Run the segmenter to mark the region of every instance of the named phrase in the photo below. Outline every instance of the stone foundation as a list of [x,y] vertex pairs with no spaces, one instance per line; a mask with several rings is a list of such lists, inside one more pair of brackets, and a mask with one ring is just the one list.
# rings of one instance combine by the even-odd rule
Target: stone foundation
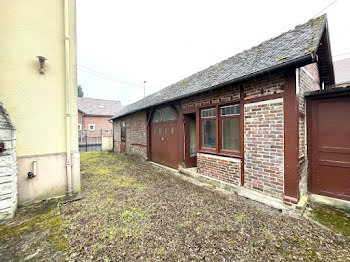
[[16,147],[16,132],[14,127],[6,110],[3,108],[0,102],[0,141],[5,147],[1,150],[0,148],[0,220],[10,219],[14,217],[17,206],[17,170]]

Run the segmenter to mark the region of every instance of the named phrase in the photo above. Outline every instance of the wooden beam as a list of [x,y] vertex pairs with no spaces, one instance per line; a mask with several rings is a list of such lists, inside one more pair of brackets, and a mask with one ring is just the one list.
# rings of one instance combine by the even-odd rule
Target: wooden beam
[[295,70],[286,73],[286,80],[285,87],[283,95],[284,115],[284,195],[285,193],[284,199],[288,202],[298,202],[299,196],[299,169],[298,167],[299,161],[298,157],[299,153],[299,107],[298,98],[299,94],[296,85],[296,75]]
[[245,182],[244,175],[244,123],[245,125],[244,116],[244,88],[242,84],[240,87],[240,151],[242,156],[241,163],[241,186],[244,186],[244,180]]

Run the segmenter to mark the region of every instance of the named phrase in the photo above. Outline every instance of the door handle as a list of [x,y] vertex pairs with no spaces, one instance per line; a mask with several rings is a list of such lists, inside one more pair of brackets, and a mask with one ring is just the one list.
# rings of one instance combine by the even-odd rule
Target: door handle
[[162,142],[164,139],[164,137],[162,137],[161,140]]

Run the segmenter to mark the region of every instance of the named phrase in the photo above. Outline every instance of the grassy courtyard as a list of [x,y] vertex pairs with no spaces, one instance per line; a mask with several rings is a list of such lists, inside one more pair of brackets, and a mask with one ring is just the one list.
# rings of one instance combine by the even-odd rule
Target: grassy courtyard
[[137,158],[114,153],[92,152],[81,154],[82,200],[66,203],[60,200],[43,202],[26,208],[20,208],[14,222],[0,227],[0,261],[88,261],[350,261],[350,239],[322,228],[303,218],[298,219],[283,215],[278,211],[236,195],[217,190],[212,186],[199,186],[184,180]]

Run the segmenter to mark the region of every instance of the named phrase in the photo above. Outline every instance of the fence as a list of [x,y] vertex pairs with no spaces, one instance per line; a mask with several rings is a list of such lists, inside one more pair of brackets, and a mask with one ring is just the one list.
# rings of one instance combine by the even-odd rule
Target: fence
[[101,151],[102,149],[102,137],[112,137],[112,130],[79,130],[78,138],[79,140],[79,151],[82,152]]

